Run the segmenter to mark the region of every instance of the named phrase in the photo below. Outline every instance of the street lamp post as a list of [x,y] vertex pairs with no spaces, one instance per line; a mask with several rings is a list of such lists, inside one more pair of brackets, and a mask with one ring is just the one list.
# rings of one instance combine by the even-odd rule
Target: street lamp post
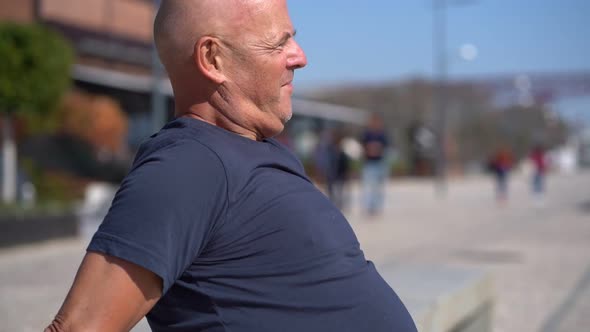
[[437,146],[435,160],[435,189],[437,194],[441,196],[445,196],[447,192],[446,173],[446,153],[445,144],[447,113],[446,97],[447,63],[448,65],[446,45],[447,31],[447,21],[446,14],[447,0],[433,0],[433,59],[435,78],[434,111],[435,113],[435,129],[437,140]]
[[[447,87],[448,65],[449,63],[447,51],[447,8],[451,5],[457,5],[462,6],[472,4],[477,0],[433,0],[433,58],[435,90],[434,97],[435,127],[435,131],[437,139],[437,145],[435,157],[435,190],[438,195],[442,197],[446,196],[448,188],[447,183],[446,134],[447,136],[447,115],[448,111],[447,102]],[[467,57],[473,59],[476,55],[476,50],[473,45],[468,45]]]

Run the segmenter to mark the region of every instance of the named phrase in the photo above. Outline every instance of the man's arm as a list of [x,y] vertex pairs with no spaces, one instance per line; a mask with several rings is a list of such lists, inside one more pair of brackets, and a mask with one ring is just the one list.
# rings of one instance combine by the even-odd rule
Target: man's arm
[[93,252],[88,252],[83,260],[70,290],[58,314],[51,324],[46,328],[44,332],[60,332],[129,331],[154,306],[161,296],[162,288],[162,280],[154,273],[130,262],[115,257]]

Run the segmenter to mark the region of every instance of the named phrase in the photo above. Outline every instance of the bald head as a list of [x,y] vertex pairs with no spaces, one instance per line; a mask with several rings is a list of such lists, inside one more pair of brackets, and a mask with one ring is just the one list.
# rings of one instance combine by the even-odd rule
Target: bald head
[[222,39],[230,39],[236,32],[245,20],[266,8],[272,0],[164,0],[161,5],[154,23],[154,38],[160,58],[170,75],[190,63],[196,41],[206,35],[218,37]]
[[284,128],[284,123],[291,117],[291,106],[292,82],[295,69],[302,68],[306,63],[305,54],[294,39],[295,32],[289,16],[286,0],[167,0],[162,2],[154,24],[154,35],[157,49],[170,78],[174,93],[176,116],[193,116],[238,134],[254,139],[273,136]]
[[155,44],[162,62],[171,76],[181,63],[189,63],[192,54],[194,42],[206,33],[215,30],[211,23],[216,13],[212,12],[215,8],[215,0],[192,1],[182,0],[163,0],[154,23],[154,36]]

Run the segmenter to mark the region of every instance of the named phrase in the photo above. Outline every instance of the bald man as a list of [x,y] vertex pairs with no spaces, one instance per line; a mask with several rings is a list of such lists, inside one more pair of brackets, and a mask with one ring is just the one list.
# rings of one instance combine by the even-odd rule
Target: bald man
[[306,56],[294,39],[295,31],[289,18],[286,0],[165,0],[157,15],[154,31],[156,45],[173,87],[177,117],[141,146],[130,172],[123,182],[105,219],[91,241],[66,300],[46,332],[81,331],[128,331],[145,315],[153,331],[190,332],[301,331],[312,332],[327,331],[416,332],[411,318],[397,296],[366,259],[352,230],[343,215],[309,180],[297,158],[271,137],[280,133],[291,116],[291,96],[294,71],[306,65]]

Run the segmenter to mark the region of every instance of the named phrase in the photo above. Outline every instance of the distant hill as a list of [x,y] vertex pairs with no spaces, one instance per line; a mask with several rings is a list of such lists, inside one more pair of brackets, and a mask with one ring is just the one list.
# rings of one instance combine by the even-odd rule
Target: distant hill
[[[539,143],[554,145],[562,141],[566,131],[565,125],[561,122],[549,119],[545,116],[547,110],[541,105],[533,105],[529,107],[511,106],[498,106],[493,103],[494,92],[484,85],[465,82],[451,82],[445,89],[444,97],[447,113],[447,123],[446,140],[454,154],[453,158],[462,163],[485,160],[487,155],[502,142],[513,147],[517,154],[523,157],[534,144]],[[409,131],[412,126],[421,125],[436,130],[437,113],[439,108],[434,105],[436,89],[432,82],[424,79],[413,79],[401,82],[387,82],[376,84],[350,84],[333,87],[328,87],[307,92],[303,97],[314,100],[348,106],[381,113],[384,117],[390,136],[394,138],[399,151],[406,156],[411,153]]]

